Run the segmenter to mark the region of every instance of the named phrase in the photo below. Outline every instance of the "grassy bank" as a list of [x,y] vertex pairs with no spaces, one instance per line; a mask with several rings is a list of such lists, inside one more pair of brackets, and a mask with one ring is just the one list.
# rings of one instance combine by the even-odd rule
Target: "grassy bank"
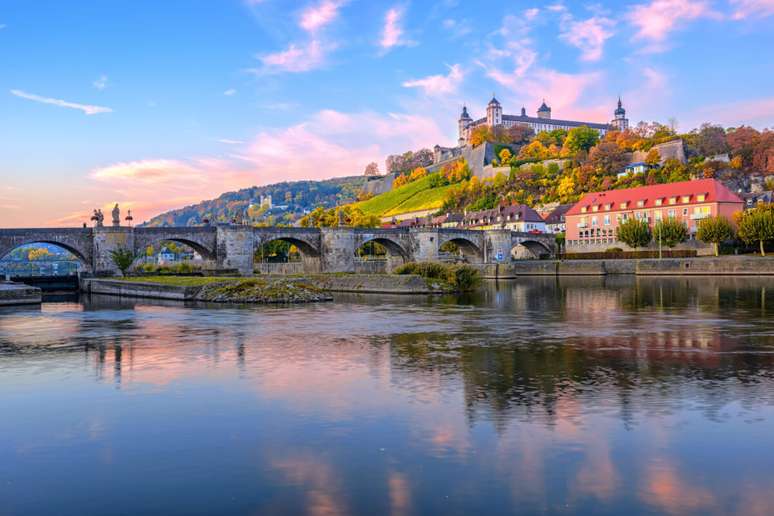
[[440,286],[450,291],[463,292],[473,290],[480,284],[481,278],[479,271],[473,267],[466,265],[460,265],[448,264],[437,262],[410,262],[399,267],[395,270],[395,274],[402,275],[413,274],[418,275],[425,279],[429,285],[435,283],[440,283]]
[[234,282],[244,280],[244,278],[234,277],[212,277],[190,276],[157,275],[159,276],[141,276],[120,278],[121,281],[141,283],[151,283],[168,286],[185,287],[200,287],[217,283]]

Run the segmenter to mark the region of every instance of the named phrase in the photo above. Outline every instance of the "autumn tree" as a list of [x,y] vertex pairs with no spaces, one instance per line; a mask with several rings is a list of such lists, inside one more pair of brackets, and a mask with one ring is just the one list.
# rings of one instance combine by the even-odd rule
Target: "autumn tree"
[[538,140],[534,140],[529,144],[521,148],[519,155],[518,154],[519,159],[534,159],[541,160],[548,159],[549,155],[548,151],[542,143]]
[[652,241],[652,236],[650,228],[648,224],[645,220],[641,220],[634,218],[630,218],[618,225],[617,234],[618,240],[624,243],[628,246],[634,249],[641,247],[645,247]]
[[494,141],[494,136],[491,129],[488,125],[481,125],[476,127],[471,131],[469,141],[472,147],[476,147],[488,141]]
[[628,161],[625,153],[617,144],[609,142],[601,142],[593,147],[589,153],[589,161],[598,173],[609,175],[616,174],[624,168]]
[[722,127],[705,123],[699,128],[695,144],[701,156],[708,157],[728,152],[728,145],[726,139],[726,132]]
[[760,133],[756,129],[746,126],[739,126],[741,127],[729,130],[726,136],[727,143],[731,153],[741,159],[742,168],[751,168],[753,161],[753,155],[757,145],[760,140]]
[[584,125],[585,126],[575,127],[569,131],[563,145],[563,149],[566,149],[570,155],[575,155],[580,151],[588,151],[599,142],[599,134],[596,130]]
[[704,218],[699,222],[696,235],[697,239],[703,242],[713,244],[713,247],[715,256],[719,256],[719,244],[726,241],[734,238],[734,228],[728,219],[721,215]]
[[510,126],[507,130],[509,143],[517,145],[522,145],[528,143],[535,135],[534,130],[529,126],[521,124],[517,124]]
[[672,248],[681,243],[685,242],[688,238],[688,231],[686,225],[673,217],[669,217],[658,221],[655,226],[654,231],[654,238],[660,241],[660,243],[670,248]]
[[753,169],[762,173],[769,175],[774,174],[774,131],[767,130],[762,132],[759,140],[755,147],[752,159],[752,165]]
[[661,158],[659,151],[654,148],[649,150],[645,158],[645,163],[652,167],[658,166],[660,164]]
[[737,218],[738,234],[739,238],[747,244],[758,243],[761,255],[765,257],[765,243],[774,241],[774,203],[768,204],[760,204],[752,209],[738,213],[736,217]]
[[371,162],[365,167],[364,174],[366,176],[376,176],[380,175],[378,165],[376,162]]

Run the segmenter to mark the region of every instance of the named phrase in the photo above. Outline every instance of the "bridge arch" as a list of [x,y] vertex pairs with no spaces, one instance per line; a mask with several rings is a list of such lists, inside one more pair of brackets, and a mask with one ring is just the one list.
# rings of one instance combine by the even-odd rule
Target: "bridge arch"
[[2,242],[0,238],[0,261],[6,257],[16,249],[27,246],[38,244],[52,245],[68,252],[76,258],[85,272],[92,272],[92,252],[80,249],[76,246],[70,243],[64,242],[58,239],[32,238],[33,239],[15,240],[11,242]]
[[[313,243],[305,239],[285,234],[275,234],[271,233],[266,235],[256,235],[254,246],[254,267],[258,272],[266,274],[273,273],[310,273],[319,272],[321,268],[321,253],[319,247]],[[262,251],[270,244],[276,242],[283,242],[297,248],[301,261],[273,262],[263,259]]]
[[410,260],[409,252],[397,241],[387,236],[373,235],[375,236],[366,237],[356,244],[354,251],[355,256],[359,257],[359,251],[365,248],[372,243],[378,244],[384,248],[386,252],[386,256],[384,260],[381,264],[368,264],[366,259],[360,265],[363,272],[390,272],[399,266],[404,264]]
[[553,249],[544,242],[537,239],[517,239],[513,244],[511,250],[511,259],[539,258],[538,259],[552,256],[554,253]]
[[439,243],[439,251],[443,252],[443,248],[448,244],[452,244],[457,247],[465,261],[472,263],[477,263],[482,261],[482,252],[481,248],[477,243],[470,239],[462,236],[452,236],[442,239]]

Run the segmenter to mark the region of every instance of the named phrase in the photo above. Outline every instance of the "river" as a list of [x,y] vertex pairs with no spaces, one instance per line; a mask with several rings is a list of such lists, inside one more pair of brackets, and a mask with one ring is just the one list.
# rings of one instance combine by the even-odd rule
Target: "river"
[[339,295],[334,303],[276,307],[215,307],[97,297],[0,310],[0,515],[217,514],[773,514],[774,493],[774,278],[550,278],[487,283],[474,295],[439,297]]

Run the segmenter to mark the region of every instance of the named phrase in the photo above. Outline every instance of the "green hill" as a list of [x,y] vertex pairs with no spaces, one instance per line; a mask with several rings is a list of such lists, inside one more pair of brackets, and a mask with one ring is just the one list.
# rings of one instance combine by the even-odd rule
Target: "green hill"
[[415,211],[440,209],[443,204],[446,192],[449,190],[450,186],[431,188],[430,175],[418,180],[396,189],[355,204],[355,207],[359,208],[365,213],[381,217],[392,216]]

